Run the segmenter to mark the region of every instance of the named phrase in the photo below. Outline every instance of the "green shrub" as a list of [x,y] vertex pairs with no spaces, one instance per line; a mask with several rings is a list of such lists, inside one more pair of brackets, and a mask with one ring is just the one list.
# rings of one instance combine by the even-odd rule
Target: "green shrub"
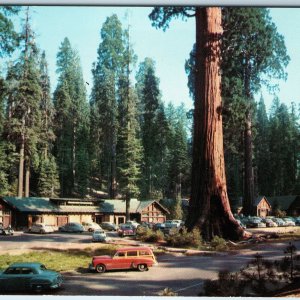
[[218,236],[214,236],[214,237],[211,242],[211,246],[214,250],[219,251],[223,251],[228,249],[226,242],[224,239]]
[[194,229],[190,232],[189,233],[185,227],[183,227],[183,228],[171,230],[168,236],[164,237],[168,245],[178,247],[195,247],[199,248],[202,244],[202,240],[199,229]]
[[139,240],[146,242],[156,242],[160,241],[164,239],[164,235],[160,230],[156,231],[151,230],[151,229],[140,226],[140,227],[137,228],[136,235]]

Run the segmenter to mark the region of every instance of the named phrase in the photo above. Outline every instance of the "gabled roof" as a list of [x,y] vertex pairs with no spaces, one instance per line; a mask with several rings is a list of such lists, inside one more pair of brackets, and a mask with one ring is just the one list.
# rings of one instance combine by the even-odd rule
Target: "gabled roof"
[[[125,213],[126,209],[126,202],[125,200],[117,199],[107,199],[102,203],[100,203],[101,210],[102,212],[111,213]],[[168,210],[163,206],[155,200],[144,200],[140,201],[136,199],[131,199],[130,202],[130,213],[140,213],[146,208],[150,205],[155,202],[164,212],[168,213]]]
[[300,196],[294,195],[290,195],[286,196],[280,196],[268,197],[269,202],[271,203],[273,207],[277,205],[278,205],[279,209],[286,210],[288,210],[291,205],[296,199],[296,198]]
[[166,208],[161,204],[158,201],[154,200],[142,200],[141,202],[140,200],[140,205],[138,207],[137,212],[141,212],[153,203],[157,204],[165,213],[169,213],[168,209]]
[[271,208],[271,205],[267,198],[264,196],[257,196],[256,199],[254,199],[253,207],[254,205],[255,207],[258,206],[261,201],[264,200],[268,203]]

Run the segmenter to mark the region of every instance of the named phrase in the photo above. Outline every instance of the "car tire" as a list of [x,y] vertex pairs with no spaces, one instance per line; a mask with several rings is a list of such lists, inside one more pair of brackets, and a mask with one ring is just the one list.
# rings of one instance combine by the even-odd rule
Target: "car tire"
[[106,270],[106,268],[104,264],[98,264],[96,267],[96,272],[99,273],[104,273]]
[[45,231],[44,230],[40,230],[40,234],[45,234]]
[[94,229],[90,228],[89,227],[88,232],[93,232],[93,230]]
[[149,270],[148,269],[147,265],[145,264],[139,264],[137,267],[138,270],[142,272]]

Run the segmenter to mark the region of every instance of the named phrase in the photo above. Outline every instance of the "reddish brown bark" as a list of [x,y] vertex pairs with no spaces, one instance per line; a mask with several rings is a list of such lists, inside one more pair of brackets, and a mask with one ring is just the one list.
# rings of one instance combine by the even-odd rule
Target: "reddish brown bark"
[[222,115],[221,86],[220,63],[220,41],[222,36],[221,13],[221,9],[217,7],[209,7],[205,8],[196,8],[196,59],[195,92],[194,129],[193,152],[192,179],[192,188],[187,225],[190,230],[198,225],[205,239],[210,239],[216,235],[226,238],[235,239],[242,237],[244,233],[243,229],[239,226],[232,214],[228,198],[225,173],[223,142]]

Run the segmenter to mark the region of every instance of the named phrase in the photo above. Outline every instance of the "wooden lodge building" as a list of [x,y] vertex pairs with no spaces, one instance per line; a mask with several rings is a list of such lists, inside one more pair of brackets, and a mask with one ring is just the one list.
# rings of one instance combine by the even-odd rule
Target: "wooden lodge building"
[[253,207],[253,211],[252,215],[264,218],[271,214],[272,210],[272,206],[271,205],[265,196],[258,196],[254,201]]
[[[124,223],[126,214],[126,205],[125,200],[113,199],[114,200],[94,199],[51,198],[47,198],[29,197],[25,198],[15,197],[0,197],[0,220],[6,228],[10,223],[13,228],[19,229],[28,228],[34,223],[44,223],[50,225],[59,227],[69,222],[76,222],[80,223],[93,221],[97,223],[106,222],[113,222],[117,224]],[[140,201],[136,199],[131,199],[130,204],[130,218],[139,222],[152,222],[156,223],[165,221],[168,210],[156,201],[154,200]]]

